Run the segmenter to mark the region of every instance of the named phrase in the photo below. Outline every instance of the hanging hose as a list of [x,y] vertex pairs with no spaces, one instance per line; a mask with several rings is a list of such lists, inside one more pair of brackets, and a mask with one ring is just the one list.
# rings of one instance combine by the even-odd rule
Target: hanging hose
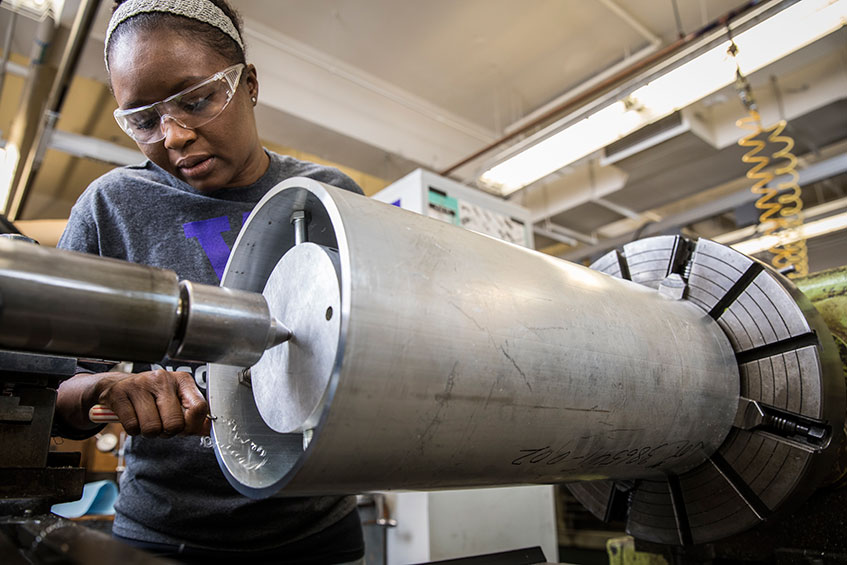
[[771,161],[771,157],[763,153],[767,145],[760,137],[763,132],[760,116],[757,110],[751,109],[748,116],[737,121],[736,126],[751,131],[737,142],[741,147],[750,148],[742,157],[742,161],[747,164],[753,164],[746,174],[747,179],[755,181],[751,189],[754,194],[761,195],[756,202],[756,208],[763,210],[759,219],[760,224],[767,222],[774,216],[779,214],[779,203],[775,198],[778,191],[769,185],[774,180],[774,174],[767,169]]
[[[803,224],[803,202],[796,169],[797,157],[792,153],[795,143],[792,137],[783,133],[788,123],[782,120],[764,129],[749,83],[737,66],[736,73],[736,89],[749,114],[736,122],[736,126],[750,131],[737,142],[742,147],[749,148],[742,158],[742,162],[753,165],[745,175],[754,182],[751,191],[759,196],[754,205],[760,210],[759,222],[766,236],[775,236],[778,242],[768,250],[773,256],[770,263],[778,270],[787,273],[790,278],[806,276],[808,272],[808,251],[805,239],[795,239],[795,235]],[[769,155],[765,151],[769,144],[783,144],[781,148]],[[728,53],[735,57],[738,49],[730,35],[731,45]],[[789,179],[773,187],[774,178],[785,176]],[[779,162],[772,171],[767,168],[775,161]]]
[[[777,227],[775,231],[788,231],[796,233],[802,226],[804,220],[802,194],[798,182],[799,175],[796,169],[797,157],[792,153],[795,143],[791,136],[782,134],[787,124],[782,120],[768,129],[769,133],[768,139],[769,143],[780,143],[785,144],[783,148],[773,153],[773,159],[786,160],[785,164],[777,167],[774,173],[778,177],[787,175],[789,180],[779,183],[777,189],[778,193],[779,217],[776,221]],[[808,251],[805,239],[798,239],[794,241],[787,241],[780,245],[773,247],[769,251],[774,254],[772,265],[779,270],[786,269],[793,266],[795,271],[788,276],[795,277],[805,276],[809,273],[808,262]]]

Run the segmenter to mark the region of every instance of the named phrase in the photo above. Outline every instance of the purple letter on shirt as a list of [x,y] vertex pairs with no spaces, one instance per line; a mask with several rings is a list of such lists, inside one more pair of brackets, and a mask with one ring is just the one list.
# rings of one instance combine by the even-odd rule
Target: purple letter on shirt
[[190,222],[183,225],[186,238],[196,238],[202,247],[219,279],[223,277],[224,271],[230,252],[229,248],[222,236],[223,232],[230,231],[230,225],[228,217],[225,216]]

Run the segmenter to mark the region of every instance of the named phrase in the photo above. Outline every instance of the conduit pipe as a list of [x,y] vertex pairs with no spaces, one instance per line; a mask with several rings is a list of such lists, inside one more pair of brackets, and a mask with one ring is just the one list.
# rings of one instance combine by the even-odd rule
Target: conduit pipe
[[27,152],[21,154],[21,161],[18,165],[19,172],[14,182],[7,215],[12,221],[18,219],[25,205],[29,189],[40,164],[42,149],[57,120],[71,81],[77,67],[82,49],[89,36],[100,4],[100,0],[83,0],[79,8],[55,78],[48,96],[44,115],[40,116],[35,136]]

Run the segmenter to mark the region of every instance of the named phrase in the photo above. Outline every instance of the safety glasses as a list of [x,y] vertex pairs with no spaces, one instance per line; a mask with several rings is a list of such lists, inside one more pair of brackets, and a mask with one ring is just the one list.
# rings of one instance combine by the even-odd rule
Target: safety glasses
[[137,143],[148,144],[159,142],[165,138],[164,122],[166,118],[172,119],[180,126],[187,129],[196,129],[212,121],[225,110],[235,93],[246,65],[239,63],[216,73],[207,79],[161,101],[145,106],[123,110],[115,109],[114,116],[119,126]]

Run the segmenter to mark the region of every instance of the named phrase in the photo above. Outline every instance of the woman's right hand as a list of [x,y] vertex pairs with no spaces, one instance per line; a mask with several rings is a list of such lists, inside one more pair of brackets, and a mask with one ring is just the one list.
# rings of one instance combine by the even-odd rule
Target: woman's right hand
[[209,435],[211,421],[207,418],[208,405],[198,389],[192,376],[186,372],[157,370],[138,373],[107,372],[92,375],[80,374],[60,384],[57,409],[64,420],[75,427],[83,429],[92,427],[87,420],[90,408],[96,404],[103,404],[114,412],[128,434],[165,438],[177,435]]
[[171,437],[179,434],[188,435],[208,435],[210,426],[207,403],[199,391],[191,374],[179,371],[171,372],[159,369],[135,374],[125,373],[103,373],[97,383],[98,403],[107,406],[115,413],[128,434],[149,437]]

